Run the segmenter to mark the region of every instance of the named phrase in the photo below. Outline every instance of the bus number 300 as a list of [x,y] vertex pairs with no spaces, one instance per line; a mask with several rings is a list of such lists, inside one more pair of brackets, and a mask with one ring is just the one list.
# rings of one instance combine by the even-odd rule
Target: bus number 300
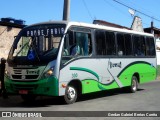
[[72,78],[77,78],[78,76],[78,74],[76,73],[72,73]]

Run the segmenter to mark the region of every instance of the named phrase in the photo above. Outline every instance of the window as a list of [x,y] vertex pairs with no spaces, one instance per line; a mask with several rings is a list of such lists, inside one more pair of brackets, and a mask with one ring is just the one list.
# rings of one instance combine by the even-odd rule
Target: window
[[97,55],[106,55],[106,47],[105,36],[105,32],[103,31],[97,30],[96,33],[96,49]]
[[[61,37],[46,36],[40,36],[37,38],[34,39],[38,39],[34,41],[34,45],[37,46],[36,49],[38,49],[39,53],[42,54],[43,54],[48,51],[53,49],[56,50],[58,49],[60,43]],[[39,43],[39,47],[38,48],[38,43]],[[38,40],[39,38],[39,41]]]
[[118,56],[122,56],[126,54],[125,45],[125,39],[123,34],[119,33],[116,35],[117,39],[117,43],[118,49],[117,47],[118,52]]
[[107,51],[106,55],[116,55],[116,47],[115,44],[116,46],[115,41],[115,36],[113,32],[106,32],[106,53]]
[[97,55],[116,55],[115,37],[114,32],[109,32],[105,31],[107,32],[101,30],[97,30],[99,31],[96,31],[96,49]]
[[18,43],[17,44],[16,48],[13,54],[13,56],[27,56],[27,55],[29,49],[29,45],[32,43],[28,40],[33,39],[30,37],[21,37]]
[[126,55],[132,55],[132,46],[131,35],[127,34],[124,35],[125,41],[125,45],[126,51]]
[[72,46],[75,44],[74,33],[73,31],[68,31],[68,33],[66,35],[64,42],[64,48],[63,55],[65,56],[69,56],[71,52]]
[[143,36],[134,35],[136,36],[133,36],[134,48],[134,55],[137,56],[145,56],[146,55],[145,50],[146,52],[145,39]]
[[[68,62],[70,60],[77,57],[84,56],[90,56],[92,53],[92,47],[91,34],[87,32],[83,31],[77,31],[80,30],[76,27],[75,26],[73,32],[71,27],[71,30],[67,32],[67,33],[64,40],[63,51],[62,62],[62,66]],[[83,30],[85,30],[84,28]]]
[[129,34],[117,33],[116,38],[117,36],[117,44],[118,56],[128,55],[132,55],[132,47],[131,36]]
[[84,56],[89,55],[89,40],[90,38],[88,33],[86,33],[76,32],[75,35],[75,44],[73,44],[73,46],[71,50],[71,53],[69,54],[74,55],[83,55]]
[[64,50],[63,55],[66,56],[87,56],[91,54],[92,52],[91,37],[90,33],[76,32],[70,31],[66,37],[64,43]]
[[155,50],[154,39],[150,37],[146,37],[146,54],[149,56],[155,56]]

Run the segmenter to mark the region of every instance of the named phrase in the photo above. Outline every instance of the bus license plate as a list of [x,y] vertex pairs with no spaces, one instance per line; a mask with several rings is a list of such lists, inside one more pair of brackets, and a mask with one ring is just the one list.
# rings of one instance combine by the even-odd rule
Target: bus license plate
[[19,94],[28,94],[28,90],[19,90]]

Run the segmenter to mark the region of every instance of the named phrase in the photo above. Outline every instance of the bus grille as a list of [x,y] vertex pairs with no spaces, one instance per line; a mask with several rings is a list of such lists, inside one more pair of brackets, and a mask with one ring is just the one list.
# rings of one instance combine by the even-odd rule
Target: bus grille
[[32,68],[28,69],[23,69],[17,68],[13,68],[12,79],[16,81],[18,80],[19,81],[27,81],[38,80],[39,74],[37,71],[39,70],[35,69],[30,69]]

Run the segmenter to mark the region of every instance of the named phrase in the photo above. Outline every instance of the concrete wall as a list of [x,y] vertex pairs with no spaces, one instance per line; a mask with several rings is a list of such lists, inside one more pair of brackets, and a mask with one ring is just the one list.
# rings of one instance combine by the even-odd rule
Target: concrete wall
[[21,29],[22,28],[17,28],[13,27],[1,26],[0,24],[0,60],[2,57],[7,58],[9,51],[14,39],[14,35],[15,37],[19,32]]
[[160,65],[160,38],[157,38],[156,40],[156,44],[157,50],[156,48],[157,60],[157,65]]

